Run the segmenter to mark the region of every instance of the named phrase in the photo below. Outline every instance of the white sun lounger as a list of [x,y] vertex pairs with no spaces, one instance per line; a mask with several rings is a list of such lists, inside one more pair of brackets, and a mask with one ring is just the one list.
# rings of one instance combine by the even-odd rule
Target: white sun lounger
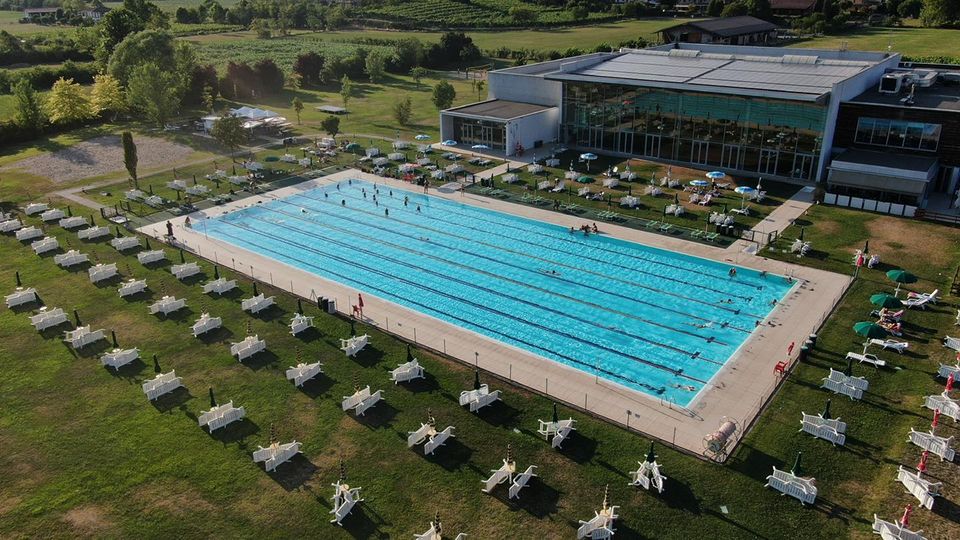
[[401,364],[396,368],[390,371],[390,378],[396,384],[409,381],[416,379],[424,378],[424,370],[422,366],[420,366],[417,359],[410,360],[412,361]]
[[872,354],[863,354],[852,352],[848,352],[845,359],[853,359],[861,363],[866,363],[871,364],[878,368],[886,366],[886,362]]
[[346,411],[350,409],[354,409],[355,414],[362,417],[368,409],[374,406],[383,399],[381,389],[371,394],[369,386],[357,391],[352,396],[344,396],[341,404],[342,410]]
[[612,538],[615,533],[614,522],[619,517],[616,513],[618,506],[613,506],[604,511],[595,512],[595,517],[588,521],[579,520],[580,526],[577,532],[577,540],[588,538],[591,540],[606,540]]
[[222,327],[222,318],[218,317],[211,317],[207,312],[201,314],[200,318],[197,319],[191,328],[193,336],[198,337],[208,332],[216,329]]
[[333,509],[329,512],[335,515],[331,522],[342,526],[341,522],[351,511],[356,504],[364,500],[358,496],[361,488],[350,488],[347,484],[343,484],[339,482],[331,485],[336,489],[333,498]]
[[141,252],[137,254],[138,261],[142,264],[145,265],[156,262],[166,259],[166,253],[161,249],[157,250],[153,250]]
[[290,333],[295,336],[300,333],[314,326],[313,320],[314,318],[310,316],[306,316],[296,312],[291,320],[290,325]]
[[230,349],[231,355],[236,357],[240,362],[255,355],[260,352],[266,350],[266,342],[259,339],[258,335],[251,336],[248,336],[240,342],[232,343]]
[[927,305],[935,303],[933,297],[927,296],[914,299],[909,299],[903,300],[903,305],[908,308],[919,308],[925,310]]
[[909,343],[907,342],[888,339],[880,340],[882,339],[871,339],[870,344],[879,346],[885,350],[890,349],[902,354],[905,350],[909,348]]
[[45,307],[40,309],[40,312],[30,317],[31,323],[38,332],[55,327],[67,322],[67,314],[60,308],[55,308],[48,310]]
[[668,478],[660,472],[660,466],[656,460],[650,462],[646,461],[637,463],[641,466],[635,471],[631,471],[630,474],[632,480],[628,485],[640,487],[648,490],[652,487],[662,494],[664,489],[664,481]]
[[28,241],[45,236],[42,230],[35,226],[29,226],[20,229],[15,232],[15,236],[17,240],[23,242]]
[[484,487],[480,489],[485,493],[491,493],[494,488],[498,485],[508,481],[512,481],[512,477],[516,470],[516,466],[515,462],[509,462],[503,459],[501,467],[495,470],[490,470],[491,476],[485,480],[480,480],[484,485]]
[[91,240],[110,235],[111,233],[109,227],[103,226],[96,226],[84,229],[77,232],[78,238],[84,240]]
[[955,456],[955,451],[952,447],[953,437],[942,437],[930,432],[917,432],[912,427],[907,441],[912,443],[924,450],[928,451],[940,457],[940,459],[952,462]]
[[205,294],[214,293],[221,295],[232,290],[238,286],[236,280],[228,280],[222,277],[215,280],[204,284],[202,289]]
[[254,297],[242,300],[241,306],[244,311],[248,311],[252,314],[255,314],[268,308],[273,305],[275,299],[273,296],[267,297],[262,293]]
[[556,186],[551,189],[550,191],[556,193],[563,191],[563,190],[565,186],[565,181],[559,181]]
[[947,379],[952,374],[955,380],[960,381],[960,363],[952,366],[940,363],[938,371],[938,375],[940,378]]
[[89,225],[87,219],[81,216],[73,216],[60,219],[58,223],[60,227],[66,229],[70,229]]
[[139,280],[133,278],[121,284],[118,290],[119,297],[124,297],[141,293],[147,288],[146,280],[144,279]]
[[301,387],[307,382],[318,375],[322,373],[322,362],[316,362],[308,364],[301,363],[294,367],[290,367],[285,373],[286,379],[293,381],[296,387]]
[[821,438],[830,442],[834,445],[838,445],[843,446],[845,442],[845,435],[846,423],[842,422],[837,419],[826,419],[819,415],[808,415],[802,412],[801,427],[801,431],[805,432],[812,435],[817,438]]
[[897,479],[907,490],[907,491],[916,497],[922,507],[932,510],[934,499],[942,494],[942,483],[929,480],[922,477],[921,473],[908,470],[899,465],[898,470]]
[[116,263],[104,264],[101,263],[91,267],[88,270],[89,279],[93,283],[97,283],[111,278],[119,274],[118,272]]
[[232,401],[223,405],[219,405],[204,412],[198,417],[198,422],[201,427],[206,426],[211,433],[233,422],[241,420],[245,417],[245,411],[243,407],[234,407]]
[[183,386],[181,378],[176,376],[174,369],[170,372],[165,374],[159,374],[153,379],[147,381],[142,384],[143,391],[150,401],[156,400],[160,396],[173,391]]
[[944,347],[960,352],[960,338],[956,338],[947,336],[942,341]]
[[35,254],[40,255],[47,252],[59,249],[59,243],[57,237],[48,237],[32,242],[31,247],[35,253]]
[[8,308],[12,308],[21,305],[30,303],[37,300],[36,288],[29,287],[31,288],[19,288],[12,293],[5,296],[5,302]]
[[803,504],[813,504],[817,496],[817,489],[814,478],[801,478],[787,471],[780,470],[773,466],[773,474],[768,476],[765,487],[770,487],[778,491],[783,495],[788,495],[797,499]]
[[110,245],[118,251],[122,252],[140,246],[140,241],[138,237],[134,236],[126,236],[115,238],[110,241]]
[[27,215],[32,215],[36,214],[41,213],[49,209],[49,206],[45,203],[29,203],[24,209],[24,213]]
[[346,339],[341,339],[340,342],[341,343],[340,350],[344,351],[347,356],[353,357],[363,349],[369,343],[369,336],[365,334],[360,336],[356,336]]
[[260,446],[253,454],[253,461],[256,463],[264,463],[266,472],[274,471],[278,466],[294,457],[301,452],[301,443],[294,440],[293,442],[282,444],[275,443],[265,448]]
[[941,414],[945,416],[953,419],[955,423],[960,419],[960,401],[950,398],[945,392],[942,394],[938,394],[927,396],[924,402],[925,407],[933,411],[940,410]]
[[928,540],[922,535],[922,531],[913,531],[904,527],[900,522],[894,523],[883,520],[879,518],[874,513],[874,521],[872,527],[874,533],[880,536],[882,540]]
[[99,340],[105,339],[105,332],[102,328],[94,331],[90,330],[90,325],[85,325],[69,331],[65,332],[64,340],[74,349],[80,349]]
[[501,392],[497,390],[493,392],[489,391],[488,385],[484,384],[477,390],[462,391],[459,397],[459,404],[462,406],[468,405],[470,412],[475,412],[499,400]]
[[68,252],[54,256],[54,262],[61,267],[66,268],[87,262],[88,262],[88,255],[75,250],[69,250]]
[[165,316],[186,307],[186,299],[178,299],[173,296],[163,296],[160,300],[149,306],[149,314],[162,314]]
[[10,219],[0,222],[0,232],[7,233],[11,232],[16,231],[23,227],[22,222],[17,218],[13,218],[15,219]]
[[436,431],[435,427],[428,424],[421,424],[420,428],[413,432],[408,432],[408,436],[407,440],[408,448],[424,443],[424,455],[432,455],[435,450],[444,444],[449,438],[454,437],[453,432],[453,426],[449,426],[441,431]]
[[140,358],[140,352],[138,348],[126,349],[121,349],[117,348],[110,351],[101,356],[100,360],[102,365],[112,368],[116,370]]
[[43,222],[48,222],[61,219],[66,216],[63,211],[59,209],[53,208],[55,209],[50,209],[41,213],[40,218]]
[[188,263],[180,264],[171,266],[171,272],[178,280],[182,280],[200,273],[201,269],[196,262],[190,262]]

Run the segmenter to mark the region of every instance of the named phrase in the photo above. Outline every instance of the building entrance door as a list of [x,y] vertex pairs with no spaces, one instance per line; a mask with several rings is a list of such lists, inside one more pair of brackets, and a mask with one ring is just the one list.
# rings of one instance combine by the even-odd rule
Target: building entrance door
[[691,151],[690,162],[698,164],[708,164],[709,143],[704,141],[693,141]]
[[776,174],[779,155],[779,151],[772,149],[761,149],[758,167],[758,172],[765,174]]
[[794,165],[792,171],[792,177],[800,179],[811,179],[814,160],[814,156],[810,154],[803,154],[797,153],[794,158]]
[[643,153],[644,156],[656,158],[660,157],[661,145],[661,136],[648,134],[645,135]]
[[621,153],[630,154],[634,153],[633,145],[634,137],[634,133],[625,131],[623,132],[617,132],[617,138],[616,151]]
[[741,149],[740,145],[731,145],[723,145],[721,153],[721,161],[720,166],[723,168],[737,170],[742,168]]

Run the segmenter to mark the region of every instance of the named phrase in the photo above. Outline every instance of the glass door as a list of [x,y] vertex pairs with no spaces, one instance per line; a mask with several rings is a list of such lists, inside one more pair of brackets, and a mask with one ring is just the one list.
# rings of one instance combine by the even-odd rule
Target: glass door
[[794,166],[792,172],[792,177],[800,179],[811,179],[812,175],[812,169],[814,161],[814,156],[810,154],[806,154],[796,153],[794,159]]
[[777,167],[779,156],[779,151],[774,149],[761,149],[758,167],[758,172],[765,174],[776,174]]
[[724,168],[738,170],[742,168],[741,149],[740,145],[727,144],[722,147],[720,167]]
[[630,154],[634,153],[633,147],[634,133],[631,131],[622,131],[617,133],[617,138],[616,151],[621,153]]
[[643,155],[646,156],[655,158],[660,157],[661,143],[661,136],[658,135],[646,134],[644,140]]
[[701,141],[693,141],[691,149],[691,153],[690,162],[698,164],[708,164],[709,142]]

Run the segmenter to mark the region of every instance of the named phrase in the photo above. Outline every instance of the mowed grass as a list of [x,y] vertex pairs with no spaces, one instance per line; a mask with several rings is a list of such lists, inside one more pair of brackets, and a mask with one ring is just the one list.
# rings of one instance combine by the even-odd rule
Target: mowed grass
[[791,47],[833,49],[838,49],[845,44],[848,50],[899,52],[906,57],[922,57],[937,56],[958,57],[957,49],[955,45],[960,36],[960,31],[953,29],[925,28],[907,26],[903,27],[871,27],[859,28],[854,31],[802,40],[790,45]]
[[0,10],[0,30],[4,30],[14,35],[24,36],[34,34],[49,34],[72,31],[71,27],[41,25],[30,23],[20,23],[19,21],[23,18],[23,14],[22,10],[14,11]]

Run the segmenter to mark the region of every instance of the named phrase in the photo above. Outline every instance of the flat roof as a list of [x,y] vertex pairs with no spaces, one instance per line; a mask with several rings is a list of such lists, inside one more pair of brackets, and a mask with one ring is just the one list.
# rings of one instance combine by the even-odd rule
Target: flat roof
[[929,88],[915,87],[912,106],[900,102],[910,94],[909,89],[902,90],[899,94],[885,94],[878,91],[879,86],[875,85],[850,101],[852,103],[889,106],[907,109],[914,108],[931,109],[953,111],[960,111],[960,85],[948,85],[938,82]]
[[873,58],[839,59],[815,50],[794,50],[779,48],[744,47],[740,53],[732,47],[712,48],[699,45],[692,47],[679,45],[674,47],[637,50],[624,49],[593,62],[572,62],[562,65],[559,71],[544,75],[548,80],[591,81],[640,86],[683,89],[735,94],[755,95],[813,101],[827,95],[834,85],[854,77],[876,64],[882,57]]
[[687,22],[666,28],[660,31],[661,33],[684,27],[692,27],[708,33],[723,37],[728,37],[761,32],[769,32],[775,30],[777,26],[767,21],[751,16],[735,16],[733,17],[725,17]]
[[847,149],[835,158],[831,164],[846,163],[861,165],[866,165],[913,172],[924,173],[928,172],[938,161],[934,155],[929,157],[858,149]]
[[502,120],[507,120],[551,109],[555,107],[534,104],[496,99],[484,101],[446,110],[443,113],[453,113]]

